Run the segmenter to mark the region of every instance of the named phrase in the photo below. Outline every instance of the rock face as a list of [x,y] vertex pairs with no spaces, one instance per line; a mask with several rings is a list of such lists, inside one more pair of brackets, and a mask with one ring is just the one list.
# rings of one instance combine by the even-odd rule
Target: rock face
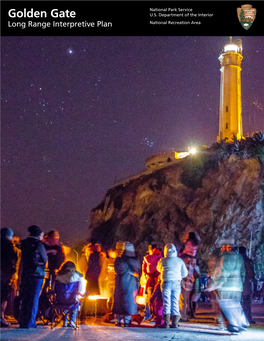
[[198,155],[186,157],[178,162],[134,179],[127,183],[119,185],[109,190],[100,205],[92,210],[89,231],[90,238],[94,238],[106,248],[114,247],[117,241],[129,241],[133,243],[140,256],[145,255],[148,245],[153,242],[161,247],[170,242],[174,243],[178,249],[182,246],[184,237],[189,231],[197,231],[201,238],[201,244],[198,251],[198,255],[201,261],[201,268],[206,271],[207,262],[212,255],[218,255],[220,238],[234,236],[239,244],[249,248],[251,243],[251,258],[258,264],[263,256],[259,251],[264,243],[264,201],[263,197],[264,183],[264,168],[261,161],[254,158],[248,158],[244,159],[233,154],[219,160],[208,152],[201,151]]

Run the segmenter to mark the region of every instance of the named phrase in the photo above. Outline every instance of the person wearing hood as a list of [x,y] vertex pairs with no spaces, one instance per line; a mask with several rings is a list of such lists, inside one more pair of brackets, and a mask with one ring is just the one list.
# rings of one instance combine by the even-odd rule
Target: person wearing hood
[[245,268],[243,258],[236,250],[237,246],[233,237],[228,238],[223,238],[220,242],[222,254],[221,254],[219,267],[215,269],[214,280],[207,289],[209,292],[217,289],[218,301],[221,309],[218,310],[218,314],[219,328],[224,329],[226,323],[228,332],[239,332],[245,330],[249,325],[241,305],[241,296],[243,289],[243,285],[245,278]]
[[133,244],[126,242],[124,251],[121,257],[117,257],[115,262],[114,267],[116,273],[116,277],[114,297],[113,313],[116,314],[117,322],[116,326],[121,326],[121,320],[124,320],[124,327],[130,327],[131,315],[137,314],[137,307],[136,298],[138,291],[139,287],[139,283],[140,263],[135,254],[135,250]]
[[5,311],[7,306],[8,298],[12,290],[11,281],[13,275],[16,271],[16,265],[18,258],[13,246],[12,241],[14,232],[9,228],[1,228],[1,327],[8,327],[9,323],[5,319],[5,315],[4,317]]
[[81,273],[77,271],[75,263],[71,261],[67,261],[62,265],[57,274],[55,281],[55,285],[54,289],[56,294],[56,304],[59,305],[66,306],[64,305],[70,306],[64,311],[64,315],[63,326],[65,327],[69,326],[75,328],[76,326],[75,322],[80,304],[78,297],[78,295],[85,296],[85,282]]
[[181,291],[181,280],[188,275],[188,271],[185,264],[181,258],[177,257],[177,252],[176,248],[174,244],[169,243],[165,245],[164,252],[164,258],[160,259],[158,264],[157,269],[161,274],[161,284],[163,300],[164,304],[163,309],[164,321],[160,328],[169,328],[170,317],[172,314],[172,323],[171,328],[178,328],[178,322],[180,318],[179,303],[179,299]]
[[45,275],[45,268],[48,258],[45,248],[42,242],[44,234],[42,229],[35,225],[31,225],[28,229],[30,236],[21,242],[21,264],[22,268],[21,283],[21,299],[22,299],[20,315],[20,328],[36,328],[36,317],[38,310],[39,299]]

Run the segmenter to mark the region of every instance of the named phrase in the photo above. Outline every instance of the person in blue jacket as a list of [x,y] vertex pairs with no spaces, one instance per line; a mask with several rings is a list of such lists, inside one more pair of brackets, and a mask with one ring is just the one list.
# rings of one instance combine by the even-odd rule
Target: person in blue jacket
[[30,236],[21,242],[21,264],[22,268],[21,283],[21,300],[22,298],[19,324],[20,322],[20,328],[36,328],[36,317],[38,310],[38,305],[45,274],[45,267],[48,257],[44,246],[41,240],[43,239],[44,234],[38,226],[33,225],[28,228]]
[[137,295],[139,287],[139,274],[141,266],[139,261],[136,257],[134,248],[133,244],[127,242],[125,245],[125,249],[121,257],[118,257],[115,262],[114,266],[116,274],[115,290],[114,297],[113,313],[116,314],[117,322],[116,326],[121,326],[121,321],[124,320],[124,327],[130,327],[131,315],[137,314],[137,304],[135,299]]

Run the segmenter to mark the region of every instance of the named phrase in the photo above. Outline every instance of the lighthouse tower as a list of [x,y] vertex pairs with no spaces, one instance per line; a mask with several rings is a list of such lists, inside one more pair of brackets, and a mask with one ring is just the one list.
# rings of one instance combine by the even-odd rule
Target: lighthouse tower
[[243,58],[242,55],[242,40],[237,40],[232,43],[232,37],[230,37],[230,43],[224,46],[224,49],[219,58],[221,69],[220,105],[219,126],[219,134],[217,138],[218,141],[226,138],[230,142],[234,136],[239,140],[243,137],[242,122],[241,88],[241,62]]

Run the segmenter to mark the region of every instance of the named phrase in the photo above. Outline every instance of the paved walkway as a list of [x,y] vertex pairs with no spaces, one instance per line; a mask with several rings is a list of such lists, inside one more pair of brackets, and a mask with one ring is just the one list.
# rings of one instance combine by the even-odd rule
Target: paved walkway
[[250,327],[247,331],[237,335],[233,335],[224,331],[219,331],[215,325],[203,323],[179,323],[180,327],[178,331],[174,329],[163,330],[154,328],[152,324],[143,323],[139,328],[136,324],[129,328],[121,328],[109,323],[103,323],[101,318],[95,321],[91,318],[87,319],[86,325],[81,325],[77,331],[70,328],[58,327],[52,329],[48,326],[38,324],[38,328],[34,329],[19,329],[17,324],[12,324],[11,328],[1,328],[1,341],[22,341],[26,340],[35,341],[69,341],[73,340],[78,341],[118,341],[123,340],[127,341],[164,340],[194,341],[239,340],[251,341],[256,340],[264,340],[264,306],[259,306],[254,308],[254,317],[258,324]]

